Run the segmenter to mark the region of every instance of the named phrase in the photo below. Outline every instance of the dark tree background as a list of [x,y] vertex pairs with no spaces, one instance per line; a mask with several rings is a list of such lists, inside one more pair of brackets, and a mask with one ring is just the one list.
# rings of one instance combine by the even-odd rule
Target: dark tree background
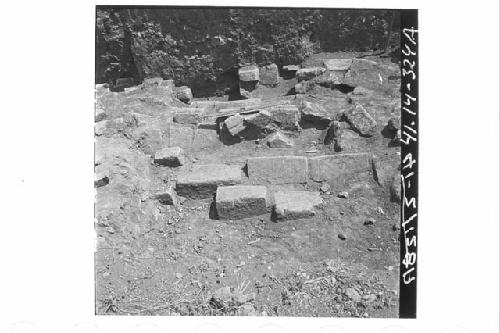
[[357,51],[361,52],[383,50],[399,46],[399,15],[396,11],[384,10],[334,9],[264,9],[242,8],[189,8],[167,7],[148,8],[106,7],[98,6],[96,14],[96,83],[112,83],[119,77],[132,77],[138,82],[147,77],[158,76],[175,81],[177,85],[189,85],[197,96],[212,95],[224,88],[227,78],[233,75],[238,66],[255,63],[259,65],[275,63],[279,66],[300,63],[314,52]]

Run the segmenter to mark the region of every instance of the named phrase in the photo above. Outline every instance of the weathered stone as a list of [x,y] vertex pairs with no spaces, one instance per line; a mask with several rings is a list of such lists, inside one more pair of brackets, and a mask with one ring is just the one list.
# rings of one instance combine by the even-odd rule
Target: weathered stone
[[245,129],[244,120],[244,119],[241,115],[237,114],[227,118],[224,122],[225,127],[229,133],[233,136],[235,136],[239,133]]
[[217,188],[216,197],[216,207],[219,219],[240,219],[252,216],[261,215],[267,213],[266,202],[267,191],[265,186],[237,185],[235,186],[222,186]]
[[192,170],[180,172],[177,178],[176,190],[179,195],[191,198],[208,198],[215,194],[218,186],[225,185],[233,185],[241,183],[242,179],[242,171],[240,166],[219,164],[210,164],[206,165],[195,165]]
[[173,122],[181,124],[191,124],[195,125],[201,123],[202,119],[200,115],[195,113],[189,113],[186,112],[182,113],[175,113],[173,116]]
[[103,135],[107,129],[109,120],[102,120],[102,121],[95,123],[95,135],[98,136]]
[[353,288],[347,288],[345,291],[346,296],[351,300],[356,302],[360,302],[361,301],[361,297],[359,293]]
[[175,89],[175,85],[174,80],[162,80],[159,84],[159,86],[167,88],[167,90],[173,91]]
[[321,141],[326,145],[334,144],[334,148],[336,152],[341,150],[341,138],[343,130],[343,129],[338,121],[332,121],[326,130],[324,130],[321,136]]
[[172,187],[168,187],[168,188],[162,191],[158,191],[155,197],[159,202],[165,205],[176,205],[178,201],[176,194],[173,188]]
[[308,160],[309,174],[312,180],[319,182],[336,180],[349,174],[371,171],[371,163],[370,156],[365,153],[353,153],[351,154],[343,154],[327,155],[311,157]]
[[154,160],[155,163],[160,165],[174,167],[180,166],[186,164],[186,159],[183,148],[178,147],[172,147],[168,148],[165,148],[155,153]]
[[163,78],[159,77],[150,77],[152,78],[148,78],[144,79],[143,84],[143,86],[149,87],[150,86],[160,86],[163,81]]
[[99,122],[105,119],[106,118],[106,114],[103,108],[97,107],[95,110],[95,122]]
[[313,216],[316,214],[316,210],[324,203],[319,192],[301,191],[279,191],[274,193],[273,198],[273,218],[279,220],[298,219]]
[[373,117],[368,113],[362,105],[356,104],[344,112],[344,116],[345,115],[350,125],[363,136],[373,136],[376,131],[377,123]]
[[296,94],[305,94],[310,91],[314,89],[315,85],[315,82],[311,81],[303,81],[299,83],[298,83],[294,86],[294,90]]
[[115,85],[112,86],[110,90],[113,91],[118,91],[116,92],[122,91],[126,88],[132,87],[135,83],[135,82],[134,78],[130,77],[126,78],[118,78],[116,81]]
[[278,68],[276,64],[270,64],[272,65],[265,66],[260,68],[259,81],[260,84],[273,87],[277,85],[278,85],[279,79],[279,73]]
[[288,148],[293,147],[293,140],[281,132],[278,131],[268,137],[267,144],[270,148]]
[[172,111],[172,118],[174,122],[182,124],[197,124],[202,122],[203,116],[207,110],[203,108],[185,108],[174,108],[170,111]]
[[96,168],[96,170],[94,182],[94,187],[96,188],[104,186],[108,184],[109,184],[109,171],[105,169],[100,168]]
[[259,68],[256,66],[247,66],[240,68],[238,71],[239,79],[244,82],[259,81]]
[[299,82],[301,81],[308,80],[312,79],[324,73],[325,72],[325,68],[321,67],[312,67],[310,68],[304,68],[300,69],[296,72],[296,76]]
[[290,130],[296,130],[300,128],[299,124],[300,116],[299,108],[295,105],[282,104],[284,105],[273,106],[265,108],[269,113],[272,119],[281,129]]
[[[376,62],[366,59],[353,59],[352,63],[349,70],[346,74],[344,79],[344,83],[354,86],[363,86],[369,88],[374,88],[378,87],[382,84],[384,79],[381,73],[382,71],[380,67]],[[382,77],[382,82],[380,80]]]
[[250,180],[253,184],[282,184],[305,183],[307,182],[308,170],[307,158],[302,156],[273,156],[269,157],[252,157],[247,160],[248,175]]
[[265,130],[271,124],[272,120],[272,118],[270,112],[266,110],[260,110],[259,112],[247,115],[244,116],[244,121],[245,123],[256,127],[260,129]]
[[307,121],[314,123],[318,123],[318,125],[322,125],[326,127],[333,119],[334,114],[329,112],[319,104],[303,100],[300,105],[301,119]]
[[348,71],[353,61],[352,59],[324,59],[323,62],[327,70],[332,71]]
[[188,104],[192,101],[193,97],[193,96],[192,92],[190,88],[186,86],[181,86],[183,87],[179,87],[175,88],[174,93],[175,91],[175,97],[181,101]]

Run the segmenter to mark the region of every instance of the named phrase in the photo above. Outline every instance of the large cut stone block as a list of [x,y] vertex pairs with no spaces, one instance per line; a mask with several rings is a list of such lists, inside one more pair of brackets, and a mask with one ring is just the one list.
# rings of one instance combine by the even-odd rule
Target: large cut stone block
[[285,104],[283,105],[279,105],[265,108],[269,113],[271,115],[271,119],[282,129],[291,130],[295,130],[299,129],[300,112],[296,105],[289,105]]
[[190,88],[186,86],[181,86],[183,87],[179,87],[175,88],[174,93],[175,91],[175,97],[181,101],[185,103],[189,104],[193,98],[193,96],[192,92]]
[[304,68],[297,70],[296,75],[297,78],[299,82],[305,80],[309,80],[318,76],[322,74],[326,71],[325,68],[321,67],[312,67],[310,68]]
[[312,180],[319,182],[324,181],[333,181],[350,174],[371,171],[371,161],[370,156],[366,153],[354,153],[352,154],[341,154],[329,155],[310,157],[308,166],[309,168],[309,174]]
[[216,191],[218,186],[223,185],[233,185],[241,183],[242,179],[242,171],[239,165],[209,164],[207,165],[196,165],[192,170],[179,173],[177,179],[176,190],[179,195],[195,199],[202,198],[210,198]]
[[348,71],[352,63],[352,59],[324,59],[323,62],[327,70],[332,71]]
[[267,191],[265,186],[237,185],[235,186],[222,186],[217,188],[216,197],[216,207],[219,219],[240,219],[252,216],[261,215],[266,213],[266,199]]
[[260,84],[268,86],[274,86],[278,85],[279,79],[279,73],[278,68],[276,64],[270,64],[272,65],[265,66],[260,68],[260,72],[259,77]]
[[273,218],[279,220],[297,219],[316,215],[316,210],[324,203],[319,192],[299,191],[279,191],[273,194]]
[[197,124],[202,122],[203,115],[205,114],[206,110],[205,108],[188,108],[190,107],[182,108],[176,108],[171,109],[172,114],[172,118],[175,123],[186,124]]
[[259,68],[256,66],[246,66],[239,69],[238,72],[239,77],[240,81],[246,82],[259,81]]
[[360,104],[356,104],[356,105],[345,111],[344,110],[344,115],[345,115],[350,125],[363,136],[373,136],[376,132],[377,127],[377,123],[367,110]]
[[250,180],[254,184],[287,184],[306,183],[308,178],[308,167],[307,158],[302,156],[280,156],[272,157],[252,157],[247,160],[248,175]]

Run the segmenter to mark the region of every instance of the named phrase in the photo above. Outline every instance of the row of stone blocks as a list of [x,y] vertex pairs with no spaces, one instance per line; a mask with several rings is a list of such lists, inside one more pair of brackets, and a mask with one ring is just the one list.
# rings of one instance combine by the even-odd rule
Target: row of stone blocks
[[271,198],[271,202],[268,202],[268,195],[266,186],[260,185],[237,185],[218,187],[215,200],[218,219],[239,219],[266,214],[271,206],[272,210],[272,219],[278,220],[295,219],[313,216],[316,214],[316,209],[323,204],[323,200],[318,192],[302,191],[278,191],[272,194]]
[[[246,165],[249,182],[254,185],[277,184],[305,184],[310,179],[316,182],[335,181],[350,174],[355,174],[371,170],[371,159],[368,153],[355,153],[351,154],[345,154],[325,155],[312,157],[296,156],[276,156],[248,158]],[[237,165],[228,165],[211,164],[207,165],[196,165],[189,171],[180,172],[177,177],[176,191],[179,195],[195,199],[211,197],[216,191],[218,186],[242,184],[243,179],[242,168]]]

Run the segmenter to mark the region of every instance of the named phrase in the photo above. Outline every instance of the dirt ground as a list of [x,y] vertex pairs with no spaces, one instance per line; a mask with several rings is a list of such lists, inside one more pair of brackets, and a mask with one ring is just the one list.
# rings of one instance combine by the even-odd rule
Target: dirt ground
[[[152,155],[162,141],[163,131],[171,120],[169,108],[187,105],[152,88],[120,92],[96,91],[96,104],[106,112],[106,128],[96,139],[96,170],[103,167],[109,174],[109,184],[96,188],[95,225],[98,240],[95,255],[95,283],[96,313],[100,315],[228,315],[370,317],[398,317],[400,204],[390,201],[389,183],[400,162],[399,146],[390,146],[391,138],[384,134],[384,128],[392,116],[399,112],[399,67],[386,58],[367,57],[378,64],[375,79],[367,78],[365,87],[371,90],[369,96],[357,96],[334,89],[317,86],[303,97],[327,108],[341,98],[350,97],[364,106],[377,122],[377,133],[371,137],[364,137],[348,128],[343,136],[346,152],[368,152],[377,159],[377,178],[372,172],[352,175],[348,182],[328,183],[329,189],[320,193],[325,203],[314,217],[276,222],[271,221],[269,214],[237,220],[216,220],[208,217],[212,199],[195,200],[181,199],[178,205],[164,205],[153,197],[154,189],[173,182],[177,173],[193,164],[223,163],[243,165],[248,157],[291,155],[309,156],[334,154],[333,148],[320,140],[324,127],[314,124],[301,123],[302,130],[294,135],[295,146],[291,148],[269,148],[263,140],[251,140],[229,145],[222,143],[215,130],[207,128],[189,128],[191,134],[179,144],[187,151],[189,165],[173,168],[152,164]],[[295,95],[287,95],[298,81],[282,79],[276,88],[260,86],[251,95],[264,101],[295,100]],[[318,65],[325,58],[350,58],[353,54],[322,54],[313,55],[302,67]],[[137,124],[130,117],[131,112],[151,116],[155,124],[138,131]],[[304,185],[270,186],[274,190],[283,187],[317,191],[324,184],[308,183]],[[338,197],[343,190],[349,194],[347,198]]]

